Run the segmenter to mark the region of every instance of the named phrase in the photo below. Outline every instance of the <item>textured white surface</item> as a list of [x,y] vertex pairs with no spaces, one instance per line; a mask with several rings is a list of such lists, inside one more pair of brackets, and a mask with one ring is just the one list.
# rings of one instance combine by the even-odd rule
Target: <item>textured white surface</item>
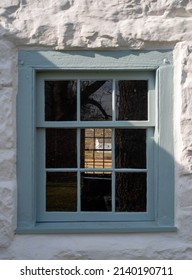
[[191,28],[192,22],[192,5],[191,1],[175,1],[171,0],[167,1],[140,1],[134,0],[130,1],[122,0],[107,0],[103,1],[97,0],[93,1],[81,0],[58,0],[36,1],[28,0],[15,0],[10,1],[2,0],[0,12],[2,20],[1,23],[1,33],[19,45],[31,44],[39,46],[62,48],[69,48],[73,47],[80,48],[98,48],[121,47],[138,48],[152,46],[156,42],[158,47],[173,45],[176,41],[185,40],[192,40],[192,32]]
[[[0,7],[0,258],[7,259],[192,259],[192,148],[192,0],[148,0],[144,1],[130,0],[46,0],[1,0]],[[50,235],[21,235],[13,236],[16,223],[16,124],[15,120],[17,85],[17,49],[34,49],[106,49],[150,49],[173,48],[174,60],[174,140],[175,162],[175,219],[178,231],[174,233],[130,234]]]

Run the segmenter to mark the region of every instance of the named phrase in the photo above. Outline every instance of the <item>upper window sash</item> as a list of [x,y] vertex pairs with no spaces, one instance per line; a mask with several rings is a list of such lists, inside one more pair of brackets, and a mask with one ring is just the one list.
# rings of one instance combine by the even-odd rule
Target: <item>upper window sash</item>
[[[149,72],[141,71],[133,72],[135,71],[123,71],[117,72],[97,71],[87,72],[85,71],[68,73],[64,71],[48,72],[37,72],[36,92],[38,93],[36,97],[37,98],[36,102],[37,114],[36,123],[37,127],[82,127],[80,126],[87,127],[91,126],[100,127],[106,126],[113,127],[118,124],[119,127],[147,127],[155,125],[156,107],[155,84],[155,73],[150,71]],[[112,80],[112,120],[110,121],[90,121],[81,121],[80,116],[80,82],[86,80]],[[45,81],[67,81],[72,80],[77,82],[77,121],[49,121],[45,120]],[[148,86],[147,101],[147,107],[148,113],[147,120],[116,120],[115,116],[116,112],[116,99],[115,95],[116,91],[116,80],[125,80],[129,81],[133,80],[137,81],[147,81]]]

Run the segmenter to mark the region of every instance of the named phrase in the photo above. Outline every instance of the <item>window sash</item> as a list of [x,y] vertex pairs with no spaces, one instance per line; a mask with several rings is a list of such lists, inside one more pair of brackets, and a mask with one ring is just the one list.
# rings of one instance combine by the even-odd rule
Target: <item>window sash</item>
[[[154,195],[155,191],[154,184],[154,174],[153,170],[154,166],[154,144],[153,142],[156,110],[155,84],[154,79],[154,73],[141,71],[136,72],[128,71],[119,73],[115,72],[110,73],[106,72],[98,73],[94,71],[93,73],[77,72],[78,73],[54,72],[42,72],[37,74],[36,93],[37,98],[36,102],[37,110],[36,126],[37,130],[37,154],[39,158],[37,168],[37,221],[41,222],[50,221],[77,221],[81,220],[86,221],[122,221],[153,220],[155,215],[154,204]],[[147,168],[93,168],[89,169],[85,168],[80,168],[80,128],[123,128],[127,129],[132,128],[137,128],[146,129],[147,133],[146,138],[146,152]],[[148,120],[144,121],[123,121],[115,120],[115,80],[148,80]],[[44,121],[44,94],[45,90],[44,85],[46,80],[77,80],[77,121]],[[112,121],[80,121],[80,80],[86,80],[108,80],[106,79],[113,80],[112,101]],[[42,168],[45,164],[45,128],[73,128],[77,129],[77,146],[78,168]],[[80,212],[80,198],[81,194],[80,185],[80,172],[84,172],[87,171],[95,172],[93,171],[112,172],[112,212]],[[46,177],[46,171],[51,172],[77,172],[78,185],[77,192],[77,212],[45,212],[46,197],[45,195]],[[144,172],[147,176],[147,212],[115,212],[115,172],[126,172],[131,173],[136,172],[140,173]],[[112,152],[113,157],[112,162],[116,159],[114,157],[115,153]],[[114,134],[112,147],[114,148]]]
[[[98,74],[99,71],[90,73],[84,72],[83,73],[75,72],[72,74],[64,71],[62,72],[51,73],[42,72],[37,74],[36,92],[38,92],[36,102],[37,111],[36,124],[37,127],[89,127],[95,124],[97,127],[101,127],[105,126],[114,127],[115,123],[118,122],[118,125],[122,127],[127,126],[139,126],[143,127],[155,125],[156,112],[156,108],[155,101],[156,103],[155,90],[155,81],[154,72],[149,71],[149,72],[142,71],[134,72],[130,71],[118,72],[110,72],[110,75],[104,71]],[[144,121],[136,121],[132,120],[128,121],[123,121],[115,120],[115,114],[116,110],[115,105],[115,80],[148,80],[148,120]],[[112,99],[112,121],[80,121],[80,81],[85,79],[88,80],[113,80]],[[45,82],[46,80],[53,81],[77,80],[77,121],[45,121],[45,109],[44,102]]]

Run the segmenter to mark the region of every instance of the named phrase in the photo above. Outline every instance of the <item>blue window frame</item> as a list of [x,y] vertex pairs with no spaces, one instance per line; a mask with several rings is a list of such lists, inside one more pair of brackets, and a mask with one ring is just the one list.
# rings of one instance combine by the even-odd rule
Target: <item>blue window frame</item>
[[19,51],[19,91],[17,101],[18,152],[17,163],[18,191],[18,233],[47,232],[110,232],[174,231],[174,171],[173,148],[172,115],[172,55],[170,51],[154,52],[85,52]]

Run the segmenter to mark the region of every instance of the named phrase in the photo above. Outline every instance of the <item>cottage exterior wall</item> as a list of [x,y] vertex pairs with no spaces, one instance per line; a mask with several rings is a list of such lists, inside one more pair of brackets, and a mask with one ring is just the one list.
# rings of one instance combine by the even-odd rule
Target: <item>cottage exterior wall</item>
[[[192,259],[192,122],[192,0],[148,0],[144,1],[130,0],[80,0],[1,0],[0,7],[0,259]],[[175,223],[178,231],[167,233],[89,234],[31,235],[15,235],[17,206],[16,147],[16,98],[18,91],[18,71],[17,58],[18,50],[24,49],[37,50],[75,50],[79,49],[116,50],[164,49],[166,48],[173,49],[174,61],[174,149],[175,169]]]

